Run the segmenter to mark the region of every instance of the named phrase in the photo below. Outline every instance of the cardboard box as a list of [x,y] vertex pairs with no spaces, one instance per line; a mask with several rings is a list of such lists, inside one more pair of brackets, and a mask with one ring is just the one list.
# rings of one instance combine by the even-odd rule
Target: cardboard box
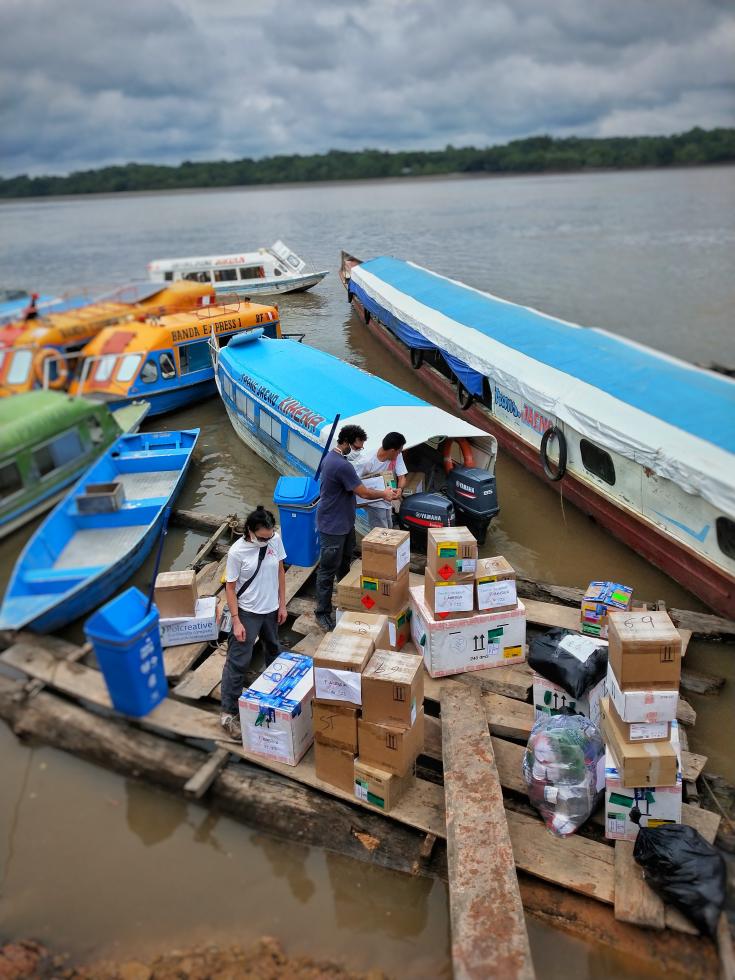
[[312,711],[312,722],[315,738],[324,744],[331,744],[357,754],[357,721],[360,708],[338,704],[332,701],[324,701],[315,699],[311,701]]
[[409,728],[415,723],[418,709],[422,707],[424,696],[424,670],[421,656],[376,650],[362,675],[362,718],[369,722],[401,728]]
[[517,602],[516,573],[508,561],[501,556],[490,558],[482,558],[478,559],[475,575],[476,603],[477,610],[507,611],[515,608]]
[[535,710],[535,720],[547,716],[551,716],[564,713],[570,708],[574,712],[588,718],[599,725],[600,709],[600,701],[606,692],[606,683],[604,677],[581,697],[576,699],[560,686],[533,671],[533,702]]
[[441,577],[437,578],[436,573],[427,567],[424,582],[424,600],[434,619],[441,620],[464,618],[474,610],[474,577],[469,581],[445,580]]
[[204,597],[198,599],[195,605],[194,615],[190,617],[159,619],[159,623],[162,646],[167,647],[175,646],[198,642],[206,642],[217,639],[219,634],[219,626],[217,612],[217,597]]
[[364,611],[372,613],[383,613],[389,616],[397,616],[408,604],[409,578],[409,570],[406,566],[397,579],[379,578],[373,576],[361,575],[361,594],[360,601]]
[[[682,823],[682,774],[678,770],[676,785],[668,787],[645,787],[633,788],[623,786],[614,756],[608,747],[605,756],[605,835],[607,839],[635,841],[639,827],[653,828],[668,824]],[[672,730],[672,740],[677,737]],[[674,721],[672,728],[677,727]]]
[[158,609],[160,619],[190,618],[195,616],[195,609],[198,595],[195,570],[184,570],[159,573],[156,578],[154,590],[154,601]]
[[678,689],[644,689],[622,690],[609,663],[606,678],[606,694],[614,705],[621,720],[628,723],[654,724],[673,721],[676,717],[679,696]]
[[581,604],[581,632],[602,638],[608,638],[608,614],[610,610],[626,610],[630,608],[632,600],[632,588],[618,583],[597,581],[589,584]]
[[379,528],[374,528],[362,539],[362,575],[376,578],[396,580],[409,565],[410,561],[410,532],[397,529]]
[[355,756],[353,752],[322,741],[316,737],[314,745],[314,753],[315,773],[317,778],[351,795],[354,793],[354,764]]
[[411,633],[417,651],[423,656],[425,667],[432,678],[523,662],[526,648],[526,616],[524,604],[519,601],[515,610],[498,613],[483,612],[461,619],[436,621],[425,603],[422,588],[415,587],[410,590],[411,600]]
[[296,766],[313,742],[312,720],[309,705],[314,693],[314,680],[311,657],[283,651],[270,666],[239,698],[239,710],[244,748],[253,754]]
[[351,634],[371,638],[376,648],[386,648],[390,642],[390,636],[388,626],[388,617],[383,614],[370,614],[360,610],[355,612],[338,610],[336,626],[334,632]]
[[476,539],[466,527],[444,527],[440,528],[429,528],[427,534],[427,571],[433,572],[438,580],[468,582],[473,582],[477,565],[478,549]]
[[424,744],[424,710],[421,706],[417,712],[415,725],[408,729],[400,728],[367,722],[362,718],[358,720],[358,740],[359,756],[363,762],[399,776],[407,774],[411,769]]
[[609,698],[603,697],[600,703],[600,725],[606,744],[610,749],[615,759],[621,781],[624,787],[642,787],[651,786],[662,787],[676,785],[678,766],[676,750],[671,742],[626,742],[625,730],[617,724],[614,716],[611,712]]
[[352,565],[349,572],[337,583],[337,608],[343,611],[365,612],[360,602],[361,595],[360,580],[362,573],[361,562],[358,558]]
[[392,617],[388,618],[388,643],[380,647],[383,649],[388,648],[394,651],[401,651],[405,645],[410,639],[410,625],[411,611],[409,606],[396,617]]
[[313,659],[315,696],[319,699],[346,705],[361,705],[361,675],[374,651],[374,644],[370,636],[334,631],[325,635],[315,653]]
[[671,737],[671,722],[644,723],[624,721],[619,715],[611,698],[609,698],[609,710],[612,721],[616,728],[623,732],[625,740],[630,743],[635,742],[669,742]]
[[677,689],[680,681],[682,644],[680,635],[665,611],[651,610],[630,610],[625,612],[610,611],[608,618],[609,662],[622,689],[663,684]]
[[402,777],[368,764],[357,758],[354,762],[354,794],[357,799],[384,812],[390,812],[412,783],[414,778],[411,772]]

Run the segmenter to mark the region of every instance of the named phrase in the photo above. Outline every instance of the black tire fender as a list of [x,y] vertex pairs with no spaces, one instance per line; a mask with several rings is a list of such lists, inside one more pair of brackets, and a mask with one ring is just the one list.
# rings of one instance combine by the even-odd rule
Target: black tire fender
[[412,349],[410,351],[410,359],[412,368],[416,370],[420,369],[424,360],[424,351],[421,349]]
[[[540,446],[539,453],[540,457],[546,477],[552,482],[557,482],[562,479],[566,472],[567,454],[567,446],[565,437],[561,429],[556,426],[550,426],[543,434]],[[555,471],[548,457],[548,445],[552,438],[556,438],[558,443],[559,460]]]

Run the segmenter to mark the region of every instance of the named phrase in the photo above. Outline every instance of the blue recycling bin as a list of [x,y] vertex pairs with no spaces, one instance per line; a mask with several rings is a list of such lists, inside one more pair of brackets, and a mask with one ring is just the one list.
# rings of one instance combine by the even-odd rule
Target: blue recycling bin
[[319,482],[311,477],[295,477],[283,476],[278,479],[273,499],[279,511],[282,536],[288,562],[303,567],[311,567],[317,563],[320,549],[318,532],[316,524],[316,511],[320,493]]
[[147,613],[148,598],[139,590],[133,586],[103,606],[85,622],[84,631],[93,647],[115,709],[129,716],[141,717],[147,714],[166,697],[168,688],[165,673],[160,638],[158,609],[153,603]]

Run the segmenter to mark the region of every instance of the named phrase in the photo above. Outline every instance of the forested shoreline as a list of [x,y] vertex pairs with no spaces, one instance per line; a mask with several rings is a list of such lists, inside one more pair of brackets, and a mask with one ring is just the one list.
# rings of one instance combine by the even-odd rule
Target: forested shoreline
[[0,179],[0,198],[39,197],[43,196],[228,187],[254,185],[450,175],[513,174],[532,174],[721,164],[735,161],[735,128],[704,130],[697,127],[685,133],[668,136],[615,137],[602,139],[532,137],[482,149],[446,147],[442,150],[430,151],[331,150],[325,154],[307,155],[296,154],[230,161],[184,162],[177,166],[133,163],[75,172],[65,176],[18,176]]

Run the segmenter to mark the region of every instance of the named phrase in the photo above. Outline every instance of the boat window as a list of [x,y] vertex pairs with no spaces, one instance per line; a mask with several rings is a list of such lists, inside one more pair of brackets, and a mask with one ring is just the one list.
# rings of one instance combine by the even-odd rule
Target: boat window
[[140,378],[143,383],[155,383],[158,379],[158,368],[154,360],[151,359],[146,361],[141,369]]
[[614,486],[616,479],[614,465],[611,455],[583,438],[580,442],[580,448],[583,464],[586,470],[610,485]]
[[274,275],[277,276],[277,277],[282,275],[282,273],[280,269],[279,268],[275,268],[274,271]]
[[26,381],[29,375],[32,361],[32,352],[28,350],[19,350],[15,352],[6,376],[6,383],[9,385],[19,385]]
[[117,372],[116,380],[120,382],[129,382],[136,374],[141,361],[141,356],[136,354],[130,354],[122,357]]
[[23,483],[19,468],[15,462],[11,462],[0,467],[0,500],[9,497],[22,489]]
[[725,517],[718,517],[716,521],[716,527],[717,539],[720,550],[729,558],[735,559],[735,521]]
[[248,398],[241,390],[237,389],[235,391],[235,399],[238,410],[243,415],[247,415],[247,406]]
[[55,469],[61,467],[75,460],[82,455],[84,451],[79,433],[75,428],[54,439],[48,446],[49,447]]
[[161,375],[164,380],[168,380],[177,377],[177,373],[174,361],[170,353],[164,351],[159,358],[160,367],[161,371]]
[[182,375],[184,374],[206,369],[211,369],[212,365],[209,350],[208,340],[202,340],[194,343],[183,345],[178,348],[179,354],[179,362]]
[[240,278],[244,280],[250,280],[264,277],[264,269],[260,266],[255,266],[251,267],[240,267]]
[[98,382],[106,382],[111,378],[117,358],[116,354],[108,354],[101,357],[97,363],[94,373],[94,380]]
[[314,473],[321,459],[321,450],[309,442],[293,431],[289,431],[288,436],[288,451],[307,466]]
[[214,279],[216,282],[229,281],[237,280],[237,270],[234,268],[227,268],[225,269],[215,270],[214,275]]
[[164,281],[173,281],[173,271],[168,270],[164,274]]
[[184,280],[198,282],[200,281],[200,274],[197,272],[191,272],[183,275],[182,277]]
[[247,416],[251,421],[255,422],[256,410],[256,406],[254,400],[249,397],[247,399]]
[[259,419],[260,428],[269,435],[276,441],[280,443],[281,439],[281,425],[277,420],[261,409]]

